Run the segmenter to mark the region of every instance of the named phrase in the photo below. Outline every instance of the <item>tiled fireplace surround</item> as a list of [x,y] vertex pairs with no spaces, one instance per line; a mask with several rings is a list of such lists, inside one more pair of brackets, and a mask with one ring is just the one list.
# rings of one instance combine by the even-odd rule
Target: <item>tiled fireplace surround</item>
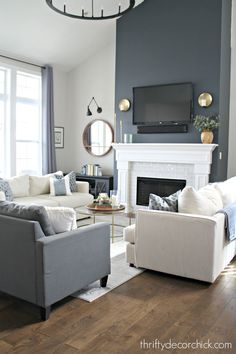
[[113,147],[116,151],[116,156],[118,172],[118,190],[120,191],[121,203],[125,204],[128,210],[139,208],[136,204],[137,177],[165,178],[172,179],[182,179],[186,180],[186,185],[190,185],[198,189],[207,184],[209,180],[210,171],[212,160],[212,153],[217,145],[213,144],[113,144]]

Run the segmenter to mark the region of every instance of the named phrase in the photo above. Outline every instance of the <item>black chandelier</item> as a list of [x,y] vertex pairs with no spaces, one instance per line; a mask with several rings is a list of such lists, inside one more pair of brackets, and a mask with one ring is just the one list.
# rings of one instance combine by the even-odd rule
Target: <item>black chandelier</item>
[[87,110],[87,116],[91,116],[92,114],[91,109],[90,111],[90,106],[93,101],[94,101],[97,107],[97,113],[101,113],[102,112],[102,108],[98,105],[94,97],[92,97],[92,98],[88,105]]
[[70,0],[64,0],[68,3],[65,3],[62,7],[64,8],[60,8],[60,6],[58,6],[58,0],[46,0],[46,2],[51,9],[57,12],[62,15],[77,19],[90,20],[100,20],[111,19],[119,17],[123,15],[135,7],[135,0],[129,0],[129,5],[123,6],[119,5],[119,0],[116,2],[118,3],[117,8],[117,12],[110,14],[106,13],[106,10],[101,6],[99,10],[98,11],[97,7],[95,12],[95,5],[97,6],[98,2],[102,3],[102,1],[100,0],[94,0],[86,1],[91,4],[86,9],[81,6],[79,8],[79,4],[82,0],[78,0],[78,13],[73,13],[71,12],[69,4]]

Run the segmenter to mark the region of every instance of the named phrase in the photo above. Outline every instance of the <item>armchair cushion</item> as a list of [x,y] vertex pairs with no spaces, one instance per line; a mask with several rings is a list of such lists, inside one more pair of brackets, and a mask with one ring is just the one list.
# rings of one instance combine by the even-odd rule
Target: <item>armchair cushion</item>
[[125,228],[124,228],[123,232],[124,238],[125,241],[130,243],[133,244],[135,243],[135,224],[133,224],[129,226]]

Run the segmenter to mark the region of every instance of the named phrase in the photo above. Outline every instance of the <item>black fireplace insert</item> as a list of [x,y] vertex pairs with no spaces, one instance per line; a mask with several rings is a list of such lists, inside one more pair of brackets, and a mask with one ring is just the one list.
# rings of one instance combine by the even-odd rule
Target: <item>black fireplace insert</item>
[[137,177],[137,185],[136,204],[139,205],[148,206],[149,202],[149,197],[150,193],[152,193],[158,195],[162,197],[168,196],[178,191],[178,190],[182,190],[186,185],[186,180],[174,179],[157,178]]

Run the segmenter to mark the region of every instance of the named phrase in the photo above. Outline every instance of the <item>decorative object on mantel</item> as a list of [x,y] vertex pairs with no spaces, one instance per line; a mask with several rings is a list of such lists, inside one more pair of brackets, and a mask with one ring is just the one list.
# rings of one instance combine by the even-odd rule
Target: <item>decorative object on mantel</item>
[[131,102],[127,99],[121,99],[119,103],[119,110],[123,112],[127,112],[129,110],[131,106]]
[[211,144],[213,141],[214,136],[213,134],[213,130],[218,128],[219,126],[218,117],[219,119],[218,115],[207,116],[201,115],[196,115],[195,119],[194,120],[194,125],[196,129],[198,129],[201,133],[201,140],[203,144]]
[[124,143],[132,143],[133,141],[133,135],[131,134],[125,133],[124,136]]
[[102,112],[102,108],[98,105],[94,97],[92,97],[92,98],[89,104],[88,103],[87,112],[87,116],[91,116],[92,114],[91,109],[90,111],[90,106],[93,101],[94,101],[97,107],[97,113],[101,113]]
[[[92,0],[88,1],[77,0],[77,4],[75,8],[72,0],[65,0],[64,3],[59,0],[46,0],[47,5],[53,10],[58,13],[62,15],[76,19],[89,20],[100,20],[111,19],[115,18],[120,17],[131,10],[135,7],[135,0],[129,0],[129,3],[122,6],[118,0],[116,1],[118,6],[112,6],[108,3],[104,8],[102,0]],[[86,2],[88,7],[84,7]]]
[[64,148],[64,127],[54,127],[54,136],[55,144],[55,148]]
[[206,108],[210,106],[212,104],[213,98],[211,94],[207,92],[204,92],[200,94],[198,98],[198,103],[200,107]]

